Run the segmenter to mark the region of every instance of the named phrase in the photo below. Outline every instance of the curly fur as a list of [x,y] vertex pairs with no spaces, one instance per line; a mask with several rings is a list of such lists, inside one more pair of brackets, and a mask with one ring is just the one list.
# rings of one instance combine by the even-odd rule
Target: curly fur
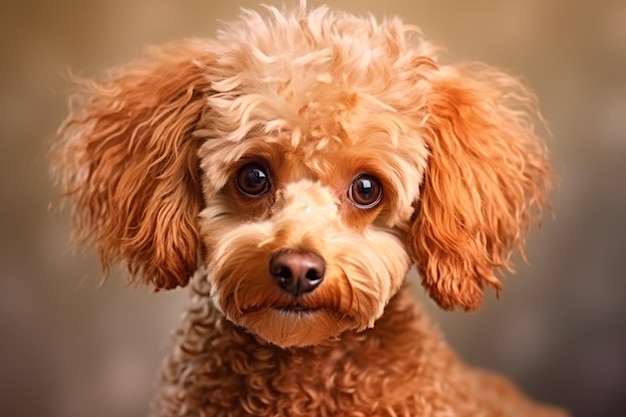
[[[414,262],[429,294],[444,309],[480,307],[484,286],[501,291],[497,270],[511,268],[511,252],[522,248],[528,227],[538,218],[551,180],[546,150],[533,129],[537,114],[534,96],[514,77],[485,65],[440,65],[437,47],[422,39],[418,29],[394,19],[381,22],[330,11],[324,7],[308,11],[303,3],[292,10],[267,9],[265,14],[245,10],[239,20],[225,26],[216,39],[183,41],[153,49],[149,57],[113,72],[101,82],[81,80],[55,156],[56,174],[73,203],[77,239],[95,244],[106,270],[114,262],[126,263],[132,280],[164,289],[187,285],[193,275],[193,299],[162,373],[162,382],[153,409],[153,416],[500,416],[557,416],[562,412],[533,404],[505,379],[466,367],[451,351],[417,305],[404,278]],[[312,291],[295,295],[280,289],[267,266],[275,254],[311,252],[324,261],[323,283]],[[252,196],[240,190],[236,173],[252,161],[266,171],[268,192]],[[353,181],[364,173],[379,181],[383,197],[371,206],[358,206],[350,195]]]

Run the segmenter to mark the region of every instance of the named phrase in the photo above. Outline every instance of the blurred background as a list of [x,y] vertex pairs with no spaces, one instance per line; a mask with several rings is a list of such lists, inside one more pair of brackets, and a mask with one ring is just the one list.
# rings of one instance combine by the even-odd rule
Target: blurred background
[[[420,299],[431,309],[453,345],[467,362],[506,373],[535,398],[567,406],[578,416],[626,416],[626,126],[626,1],[526,0],[384,0],[328,0],[329,5],[359,14],[396,15],[422,28],[426,37],[449,48],[445,61],[481,60],[521,75],[537,93],[554,137],[548,141],[560,180],[553,197],[555,218],[547,216],[540,232],[532,234],[528,247],[529,266],[518,261],[518,274],[507,279],[499,301],[491,296],[481,311],[472,314],[439,312],[417,286]],[[0,5],[0,299],[0,416],[101,417],[145,416],[159,364],[168,350],[168,337],[178,321],[187,297],[186,290],[155,294],[127,287],[119,270],[101,287],[98,260],[90,254],[73,254],[69,246],[70,224],[67,211],[48,208],[57,192],[48,179],[46,151],[66,111],[68,84],[63,75],[68,68],[84,76],[101,76],[106,69],[139,57],[146,46],[189,36],[212,37],[220,21],[235,18],[240,7],[258,7],[257,1],[85,0],[4,0]]]

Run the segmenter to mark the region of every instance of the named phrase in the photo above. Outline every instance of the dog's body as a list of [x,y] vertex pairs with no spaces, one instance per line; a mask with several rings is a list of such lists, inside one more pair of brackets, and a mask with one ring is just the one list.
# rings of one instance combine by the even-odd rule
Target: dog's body
[[465,367],[453,354],[417,306],[403,278],[414,261],[427,291],[443,308],[476,309],[481,303],[483,286],[501,289],[493,269],[510,267],[510,252],[523,244],[525,232],[543,204],[549,177],[545,149],[533,130],[534,100],[520,82],[496,69],[483,66],[450,66],[437,64],[435,47],[419,38],[418,31],[395,20],[382,22],[301,6],[285,13],[269,7],[267,17],[250,11],[223,30],[217,40],[182,42],[157,49],[151,58],[122,69],[101,83],[85,82],[75,110],[62,129],[63,137],[57,158],[61,181],[74,202],[78,237],[94,240],[105,266],[115,261],[125,261],[133,277],[163,289],[186,285],[195,271],[194,299],[162,375],[162,384],[154,409],[154,416],[525,416],[562,415],[558,411],[533,405],[504,379]]

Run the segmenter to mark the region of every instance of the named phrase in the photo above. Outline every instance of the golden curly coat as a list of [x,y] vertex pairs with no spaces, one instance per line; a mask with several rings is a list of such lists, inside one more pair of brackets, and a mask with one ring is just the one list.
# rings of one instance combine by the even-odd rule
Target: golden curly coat
[[551,180],[545,150],[532,125],[538,118],[534,97],[517,79],[486,65],[441,65],[437,58],[438,48],[421,38],[419,30],[393,19],[381,22],[303,5],[290,10],[244,11],[240,19],[225,26],[216,39],[183,41],[153,49],[149,57],[113,72],[103,81],[80,80],[70,116],[64,124],[55,159],[56,173],[72,203],[78,239],[94,241],[105,267],[119,261],[127,265],[132,280],[165,289],[187,285],[192,276],[193,299],[162,373],[162,381],[153,409],[153,416],[560,416],[559,410],[532,404],[506,379],[465,366],[452,352],[414,300],[404,276],[415,262],[425,289],[443,309],[477,309],[481,303],[483,286],[500,291],[497,269],[510,269],[510,252],[522,247],[527,229],[539,215]]

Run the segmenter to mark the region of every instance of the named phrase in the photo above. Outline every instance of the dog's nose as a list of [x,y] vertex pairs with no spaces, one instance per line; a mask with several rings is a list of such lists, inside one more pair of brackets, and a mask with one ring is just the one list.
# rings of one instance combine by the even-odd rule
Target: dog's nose
[[299,252],[281,251],[272,256],[270,263],[270,273],[274,279],[282,289],[296,296],[313,291],[324,279],[325,269],[325,260],[318,255],[311,252]]

